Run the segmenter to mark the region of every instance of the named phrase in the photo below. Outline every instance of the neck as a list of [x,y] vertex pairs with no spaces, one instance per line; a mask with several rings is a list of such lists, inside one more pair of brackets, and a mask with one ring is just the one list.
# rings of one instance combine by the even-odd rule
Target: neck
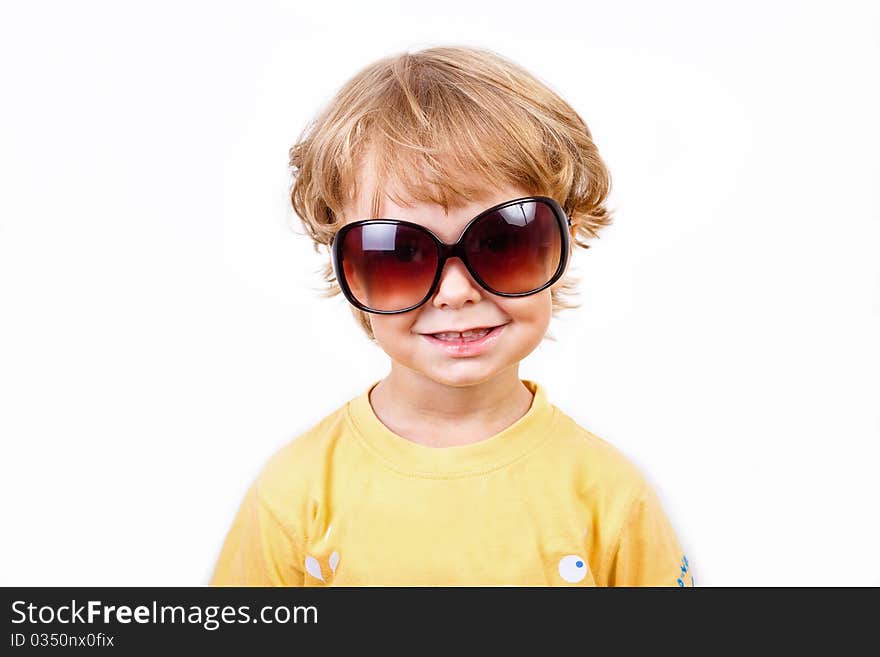
[[527,413],[532,403],[532,394],[519,379],[518,363],[485,382],[461,386],[439,382],[393,362],[390,374],[374,387],[370,395],[370,402],[376,415],[391,431],[409,440],[432,447],[448,447],[468,444],[486,439],[502,431]]

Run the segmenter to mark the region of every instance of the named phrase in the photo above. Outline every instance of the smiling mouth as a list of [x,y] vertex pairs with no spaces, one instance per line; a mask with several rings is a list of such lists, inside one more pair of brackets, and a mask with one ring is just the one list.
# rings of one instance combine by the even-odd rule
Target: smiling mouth
[[505,331],[507,324],[503,324],[486,331],[482,332],[471,338],[458,337],[458,333],[453,337],[439,338],[432,334],[422,334],[423,339],[434,348],[438,349],[440,353],[452,358],[465,358],[476,357],[490,352],[495,344],[499,341],[501,334]]
[[423,336],[429,336],[437,339],[455,341],[462,341],[477,340],[485,336],[496,329],[507,325],[502,324],[468,329],[464,331],[449,331],[430,333],[422,333]]
[[447,353],[460,356],[478,355],[490,347],[504,330],[509,323],[507,323],[464,334],[457,332],[426,334],[420,335],[435,346],[443,348]]

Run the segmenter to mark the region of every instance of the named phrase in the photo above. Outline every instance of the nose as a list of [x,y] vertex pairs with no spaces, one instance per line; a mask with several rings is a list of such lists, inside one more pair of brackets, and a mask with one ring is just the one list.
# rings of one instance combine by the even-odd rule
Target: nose
[[482,297],[483,289],[473,278],[460,258],[451,256],[445,263],[438,286],[432,301],[433,305],[437,307],[448,306],[454,308],[458,308],[462,306],[468,301],[475,303],[479,302]]

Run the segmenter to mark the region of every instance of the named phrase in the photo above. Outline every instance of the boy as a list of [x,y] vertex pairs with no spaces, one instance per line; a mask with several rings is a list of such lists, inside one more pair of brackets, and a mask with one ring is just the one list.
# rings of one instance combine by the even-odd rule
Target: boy
[[392,585],[693,586],[689,564],[656,495],[639,471],[616,449],[577,424],[549,401],[541,384],[518,378],[519,363],[543,341],[552,315],[567,306],[561,295],[575,286],[563,277],[574,246],[612,221],[604,204],[611,182],[585,123],[569,105],[524,69],[485,49],[438,47],[381,59],[352,77],[291,149],[292,205],[315,244],[329,247],[324,273],[331,294],[343,293],[366,335],[390,356],[391,372],[274,454],[248,491],[225,540],[211,580],[211,585],[358,586]]

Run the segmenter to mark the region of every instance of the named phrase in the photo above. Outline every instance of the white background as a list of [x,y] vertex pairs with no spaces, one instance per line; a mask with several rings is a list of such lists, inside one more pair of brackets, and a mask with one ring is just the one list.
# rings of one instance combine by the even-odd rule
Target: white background
[[318,270],[325,252],[316,254],[288,205],[287,148],[340,85],[364,65],[386,54],[447,43],[488,47],[528,68],[566,98],[586,120],[612,173],[615,221],[587,251],[577,249],[572,271],[582,277],[581,309],[567,311],[550,326],[559,343],[546,342],[522,363],[520,376],[543,382],[553,403],[626,454],[654,484],[690,558],[697,585],[880,585],[880,408],[880,204],[878,200],[880,13],[876,2],[407,2],[327,3],[323,2],[4,2],[0,15],[0,185],[0,489],[3,531],[0,585],[199,585],[207,583],[222,541],[247,486],[273,452],[388,372],[387,356],[363,337],[342,298],[321,299]]

